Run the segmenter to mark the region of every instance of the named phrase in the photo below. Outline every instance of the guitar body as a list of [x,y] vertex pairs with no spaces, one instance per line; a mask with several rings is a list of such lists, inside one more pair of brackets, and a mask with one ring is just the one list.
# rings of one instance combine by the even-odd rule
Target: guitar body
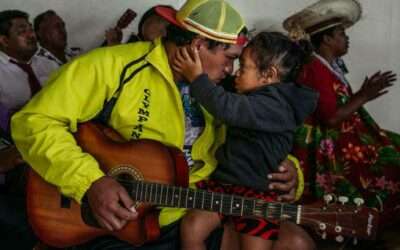
[[[99,236],[111,234],[134,245],[139,245],[155,239],[159,236],[158,213],[151,204],[136,202],[136,208],[139,213],[139,218],[128,223],[121,231],[111,232],[100,228],[88,226],[81,217],[89,216],[78,203],[62,196],[56,187],[48,183],[32,170],[29,171],[27,186],[27,208],[29,221],[38,237],[47,244],[56,247],[66,247],[81,244]],[[160,183],[187,187],[188,179],[187,167],[183,155],[176,150],[166,147],[159,142],[148,140],[143,140],[128,142],[124,142],[121,137],[112,130],[92,123],[80,124],[76,137],[78,143],[84,151],[92,155],[99,163],[105,173],[119,180],[143,180]]]

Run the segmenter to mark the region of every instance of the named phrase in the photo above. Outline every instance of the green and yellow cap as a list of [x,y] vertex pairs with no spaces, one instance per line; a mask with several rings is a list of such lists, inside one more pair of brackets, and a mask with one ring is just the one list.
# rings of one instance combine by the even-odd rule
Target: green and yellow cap
[[225,43],[243,45],[247,42],[247,38],[244,36],[240,36],[240,33],[245,26],[244,20],[238,12],[228,3],[223,0],[187,0],[185,4],[177,11],[162,7],[157,7],[156,12],[171,23],[185,29],[213,40]]

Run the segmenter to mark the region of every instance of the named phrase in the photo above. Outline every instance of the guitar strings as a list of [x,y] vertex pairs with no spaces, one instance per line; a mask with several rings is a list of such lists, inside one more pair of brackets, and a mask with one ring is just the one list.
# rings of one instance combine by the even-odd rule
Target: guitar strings
[[[295,205],[283,203],[270,203],[265,201],[252,198],[220,193],[182,187],[171,186],[171,185],[160,183],[156,183],[137,181],[131,181],[119,179],[115,179],[122,184],[129,184],[133,189],[135,184],[142,185],[142,191],[150,191],[154,192],[153,187],[157,195],[157,189],[161,189],[159,195],[163,195],[162,189],[167,189],[175,191],[178,190],[187,198],[190,192],[199,194],[191,201],[193,205],[199,201],[207,203],[212,207],[217,204],[211,204],[211,201],[220,199],[223,211],[230,210],[232,211],[232,206],[226,203],[232,203],[232,200],[236,199],[240,200],[244,199],[248,202],[253,203],[253,207],[243,207],[243,210],[247,209],[252,211],[256,209],[256,201],[261,201],[261,205],[266,205],[268,215],[276,215],[272,217],[279,218],[282,212],[297,214],[299,205]],[[301,221],[317,224],[322,223],[321,220],[314,219],[303,217],[305,216],[318,214],[331,215],[338,214],[338,212],[329,212],[323,211],[319,208],[313,208],[302,206],[301,217]],[[343,226],[343,222],[341,225],[342,231],[346,231],[354,235],[354,230],[347,226]],[[325,223],[327,226],[334,227],[339,224]],[[341,215],[352,214],[355,212],[340,212]],[[223,195],[230,196],[229,200],[224,200]],[[352,226],[354,222],[350,222],[350,226]],[[138,195],[142,198],[143,193]],[[174,202],[173,196],[171,202]],[[143,188],[144,184],[147,188]],[[180,204],[183,201],[179,200]],[[282,209],[282,206],[287,206]],[[212,196],[211,198],[206,196]],[[186,204],[188,203],[186,199]],[[171,197],[172,193],[170,193]]]
[[317,212],[319,211],[315,212],[302,212],[302,214],[311,215],[322,214],[327,215],[331,215],[339,213],[342,215],[346,215],[346,214],[350,215],[355,213],[353,212],[345,212],[329,211],[330,212],[321,211]]
[[[139,185],[142,184],[147,186],[147,190],[143,190],[149,192],[148,187],[153,186],[156,190],[164,188],[176,190],[180,190],[182,196],[182,190],[184,196],[189,196],[190,191],[191,192],[199,194],[191,202],[195,203],[197,201],[202,201],[210,203],[212,200],[218,201],[222,201],[224,207],[230,208],[227,203],[231,203],[233,199],[240,200],[244,199],[248,202],[262,201],[262,203],[271,204],[268,206],[272,206],[276,205],[279,210],[281,206],[285,206],[285,212],[296,212],[299,206],[293,205],[280,203],[272,204],[274,203],[269,203],[263,200],[260,200],[248,197],[226,194],[215,192],[210,192],[206,190],[192,189],[172,186],[158,183],[142,182],[137,181],[133,182],[132,181],[128,182],[123,180],[121,180],[122,183],[135,184],[135,183]],[[225,199],[223,197],[224,195],[231,198]],[[164,193],[160,190],[160,196]],[[273,209],[273,207],[268,207],[269,209]],[[144,195],[140,194],[140,198]],[[175,200],[171,200],[172,203]],[[215,205],[214,203],[209,205]],[[172,193],[169,194],[172,196]]]
[[[235,195],[212,192],[206,190],[202,190],[183,187],[172,186],[167,184],[161,183],[157,183],[137,181],[132,181],[121,179],[116,178],[121,184],[125,184],[132,185],[131,188],[136,184],[141,185],[145,185],[148,187],[147,190],[148,192],[149,186],[152,186],[159,189],[179,190],[180,188],[182,196],[182,191],[184,192],[184,196],[188,196],[190,192],[195,192],[198,194],[194,200],[189,202],[198,203],[195,201],[202,201],[205,203],[210,203],[213,201],[221,200],[221,196],[226,195],[230,197],[228,202],[231,202],[232,199],[236,199],[239,200],[244,199],[250,202],[259,201],[253,198]],[[281,210],[281,206],[285,206],[284,208],[284,212],[289,213],[297,213],[299,206],[302,206],[302,214],[313,214],[317,213],[332,214],[330,213],[321,211],[321,208],[316,208],[306,207],[303,205],[296,205],[285,203],[281,203],[267,202],[263,200],[259,200],[263,203],[269,204],[267,209],[272,210],[274,209]],[[227,205],[226,202],[221,202],[224,204],[221,206]],[[230,206],[226,206],[223,208],[230,208]],[[173,204],[174,199],[170,200]],[[162,197],[162,190],[161,190],[160,194]],[[274,211],[269,211],[270,213],[274,213]],[[143,193],[138,196],[142,197]],[[172,196],[172,192],[168,195]],[[217,204],[209,204],[212,206]],[[177,193],[173,194],[177,196]],[[212,197],[206,197],[208,196],[214,196]],[[352,214],[349,211],[348,214]]]
[[[221,196],[231,197],[229,200],[230,203],[232,199],[244,199],[248,201],[261,201],[267,203],[269,203],[265,201],[260,199],[255,199],[251,197],[240,196],[233,194],[228,194],[216,192],[212,192],[205,190],[197,189],[182,187],[172,186],[167,184],[155,183],[147,182],[143,182],[135,181],[140,184],[141,183],[142,183],[148,187],[153,186],[153,188],[158,189],[162,189],[162,188],[178,190],[180,189],[185,194],[183,195],[188,196],[190,192],[197,193],[204,196],[204,200],[209,201],[214,200],[221,199]],[[293,205],[286,203],[275,203],[278,204],[283,204],[288,208],[293,207],[294,210],[297,210],[298,205]],[[128,181],[121,180],[121,183],[130,184],[134,185],[136,183],[135,182],[126,182]],[[213,196],[212,198],[208,199],[207,195],[209,196]],[[199,196],[196,196],[196,200],[199,200]],[[148,189],[144,191],[151,191],[147,188]],[[155,192],[154,190],[151,192]],[[162,191],[163,190],[161,190],[160,195]],[[270,203],[268,204],[272,204],[274,203]],[[172,195],[171,192],[170,195]]]

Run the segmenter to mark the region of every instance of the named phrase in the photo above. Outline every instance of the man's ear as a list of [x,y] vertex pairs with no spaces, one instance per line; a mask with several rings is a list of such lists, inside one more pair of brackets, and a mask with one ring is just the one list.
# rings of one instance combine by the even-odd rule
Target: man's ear
[[200,51],[203,48],[208,48],[208,44],[206,40],[199,36],[195,38],[194,38],[191,43],[191,47],[194,48],[195,48]]
[[39,32],[35,32],[35,34],[38,44],[40,40],[43,40],[41,39],[42,35],[41,37],[42,33],[43,32],[37,31]]
[[326,45],[330,45],[332,41],[333,38],[331,38],[333,37],[327,34],[324,34],[322,39],[323,43],[328,44]]
[[8,37],[4,35],[0,35],[0,46],[1,48],[5,48],[8,47],[9,41]]

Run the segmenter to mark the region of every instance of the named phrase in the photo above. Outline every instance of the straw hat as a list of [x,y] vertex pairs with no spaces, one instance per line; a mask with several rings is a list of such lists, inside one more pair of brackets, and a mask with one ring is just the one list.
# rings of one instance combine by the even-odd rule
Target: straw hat
[[[290,33],[299,33],[303,32],[311,36],[317,33],[335,26],[342,25],[346,28],[351,26],[361,19],[362,11],[361,4],[356,0],[320,0],[287,18],[283,23],[283,27]],[[293,37],[300,34],[292,34]]]

